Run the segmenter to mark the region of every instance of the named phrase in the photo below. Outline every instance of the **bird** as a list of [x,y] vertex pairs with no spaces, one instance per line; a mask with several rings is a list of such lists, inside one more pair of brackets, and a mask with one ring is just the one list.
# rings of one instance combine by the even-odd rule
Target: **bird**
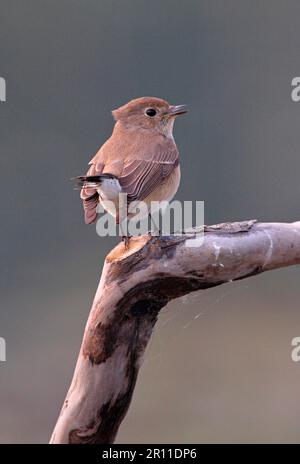
[[143,97],[134,99],[112,111],[115,122],[112,134],[101,147],[89,163],[89,168],[86,175],[76,177],[83,205],[85,221],[86,224],[91,224],[97,220],[97,208],[100,203],[106,211],[114,216],[117,224],[124,220],[120,217],[118,205],[120,193],[126,193],[128,209],[132,202],[144,201],[150,213],[151,201],[165,201],[170,202],[178,190],[181,175],[180,171],[179,154],[173,135],[174,118],[187,112],[187,105],[170,105],[166,100],[155,97]]

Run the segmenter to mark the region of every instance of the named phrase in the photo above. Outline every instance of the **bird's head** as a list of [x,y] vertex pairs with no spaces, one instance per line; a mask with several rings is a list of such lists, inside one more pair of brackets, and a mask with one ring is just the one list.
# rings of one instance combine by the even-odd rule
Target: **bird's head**
[[166,101],[162,99],[153,97],[143,97],[132,100],[126,104],[117,109],[112,112],[114,119],[129,128],[136,129],[138,128],[146,130],[154,131],[169,137],[172,137],[174,121],[177,116],[187,112],[187,105],[171,105]]

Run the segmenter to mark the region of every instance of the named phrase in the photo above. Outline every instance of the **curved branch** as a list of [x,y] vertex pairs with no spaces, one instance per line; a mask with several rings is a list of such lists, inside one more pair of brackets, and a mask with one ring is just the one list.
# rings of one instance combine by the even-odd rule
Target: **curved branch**
[[99,443],[112,443],[130,404],[142,357],[156,321],[159,310],[171,300],[190,292],[215,286],[234,280],[246,278],[271,269],[300,264],[300,221],[289,224],[279,223],[257,223],[253,220],[239,223],[226,223],[204,228],[203,244],[191,247],[189,241],[199,236],[200,229],[187,236],[152,237],[148,235],[132,238],[128,249],[121,242],[106,258],[102,275],[87,324],[73,379],[51,439],[51,443],[82,443],[86,444]]

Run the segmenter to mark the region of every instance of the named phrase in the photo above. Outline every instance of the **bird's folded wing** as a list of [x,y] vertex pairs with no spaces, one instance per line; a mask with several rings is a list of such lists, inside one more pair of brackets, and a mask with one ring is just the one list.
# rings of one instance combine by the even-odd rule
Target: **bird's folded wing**
[[175,148],[164,152],[158,152],[150,159],[129,159],[125,160],[122,172],[118,179],[122,188],[122,191],[127,193],[128,197],[128,201],[143,200],[149,196],[152,192],[158,188],[161,184],[173,171],[179,164],[178,150]]
[[[93,176],[105,173],[109,173],[115,175],[118,179],[123,192],[128,194],[128,203],[137,200],[141,201],[147,198],[173,171],[179,165],[179,157],[177,148],[174,145],[166,150],[160,150],[156,149],[153,154],[149,153],[144,156],[132,156],[124,159],[120,158],[105,162],[99,155],[92,159],[87,175]],[[97,214],[96,210],[99,198],[96,188],[90,187],[84,187],[81,191],[85,215],[85,223],[92,223],[96,218]]]

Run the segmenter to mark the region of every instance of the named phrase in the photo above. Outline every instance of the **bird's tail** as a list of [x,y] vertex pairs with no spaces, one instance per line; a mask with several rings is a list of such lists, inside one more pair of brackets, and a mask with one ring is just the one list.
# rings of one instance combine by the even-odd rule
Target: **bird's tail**
[[75,189],[81,190],[83,188],[96,188],[100,186],[105,180],[110,179],[118,179],[114,175],[107,173],[103,173],[105,174],[98,175],[94,175],[78,176],[71,179],[71,180],[75,181]]

